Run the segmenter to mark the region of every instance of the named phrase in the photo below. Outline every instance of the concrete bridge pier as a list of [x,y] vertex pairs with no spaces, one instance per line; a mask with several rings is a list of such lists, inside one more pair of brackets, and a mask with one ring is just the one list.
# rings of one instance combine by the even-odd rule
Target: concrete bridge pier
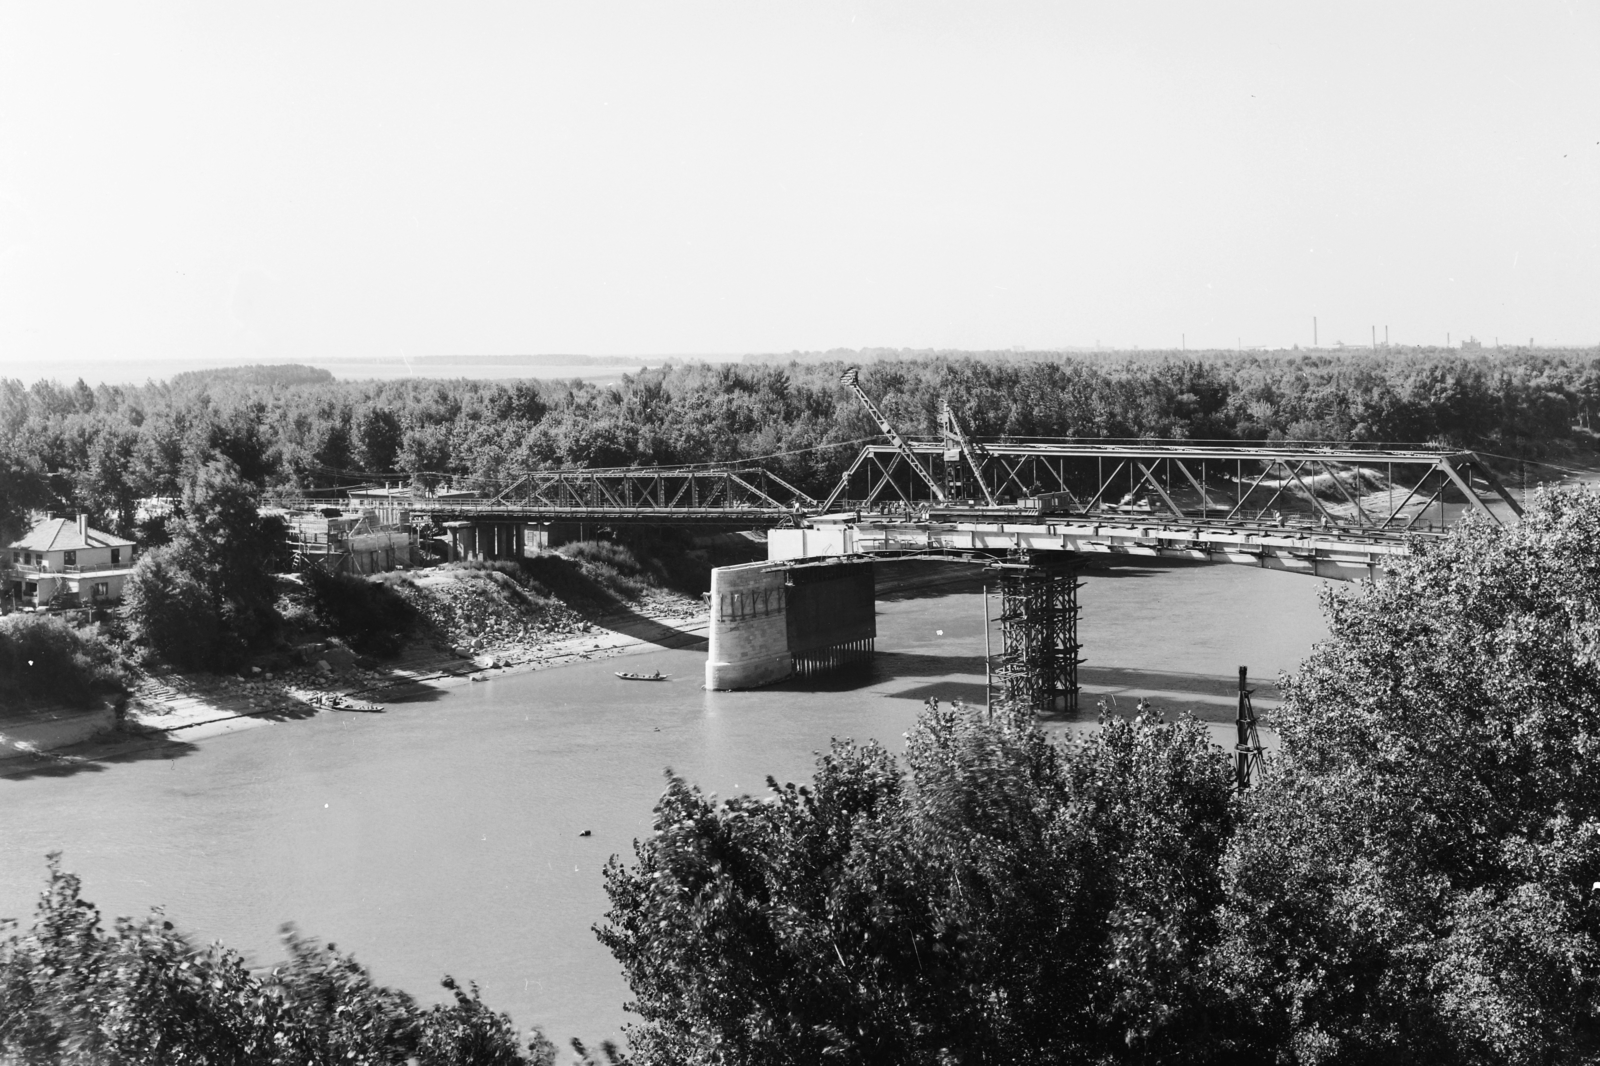
[[711,594],[711,622],[705,684],[709,690],[749,689],[795,676],[811,676],[871,660],[876,638],[874,573],[872,561],[829,559],[777,563],[761,562],[713,569]]
[[452,521],[443,524],[449,532],[450,559],[483,561],[520,558],[524,553],[524,528],[521,522],[491,521]]

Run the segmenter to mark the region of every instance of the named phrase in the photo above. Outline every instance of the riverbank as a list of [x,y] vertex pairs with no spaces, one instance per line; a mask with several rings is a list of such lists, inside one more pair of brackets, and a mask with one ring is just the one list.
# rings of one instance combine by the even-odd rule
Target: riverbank
[[139,676],[116,728],[79,743],[0,759],[0,778],[37,776],[133,756],[146,757],[161,748],[324,715],[361,713],[360,704],[382,705],[386,697],[415,700],[421,692],[459,687],[476,681],[641,652],[672,648],[693,648],[704,643],[710,616],[704,606],[686,596],[654,590],[640,605],[589,615],[567,631],[500,641],[474,654],[414,639],[396,660],[378,665],[332,646],[314,664],[242,677],[170,671]]

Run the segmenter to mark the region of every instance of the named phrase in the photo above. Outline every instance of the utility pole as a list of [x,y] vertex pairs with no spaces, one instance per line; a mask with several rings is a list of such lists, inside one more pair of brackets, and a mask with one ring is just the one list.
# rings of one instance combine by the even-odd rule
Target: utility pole
[[1375,329],[1375,325],[1371,325],[1371,346],[1373,351],[1376,351]]
[[1385,331],[1385,349],[1389,348],[1390,344],[1389,337],[1389,328],[1386,324]]
[[1316,316],[1313,316],[1313,348],[1319,347],[1318,332],[1318,321]]
[[1186,354],[1186,333],[1181,335],[1181,343],[1182,349]]

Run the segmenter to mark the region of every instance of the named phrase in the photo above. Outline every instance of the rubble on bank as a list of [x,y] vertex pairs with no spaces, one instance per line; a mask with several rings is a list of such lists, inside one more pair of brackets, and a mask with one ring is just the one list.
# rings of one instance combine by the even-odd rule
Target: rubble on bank
[[544,665],[616,653],[642,641],[614,626],[637,630],[640,623],[657,624],[665,631],[695,627],[706,619],[706,606],[696,597],[652,587],[627,604],[585,603],[574,605],[520,586],[503,572],[439,567],[385,576],[386,582],[419,613],[417,632],[399,657],[381,662],[358,654],[335,638],[301,639],[263,656],[239,675],[168,672],[140,677],[125,708],[124,723],[134,732],[165,733],[234,718],[290,719],[311,716],[325,709],[367,709],[382,702],[384,689],[489,670]]

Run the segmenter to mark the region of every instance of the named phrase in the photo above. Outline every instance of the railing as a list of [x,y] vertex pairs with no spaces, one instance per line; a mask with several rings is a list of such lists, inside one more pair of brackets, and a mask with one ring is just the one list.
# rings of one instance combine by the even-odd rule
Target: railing
[[3,568],[15,572],[33,575],[71,575],[131,569],[134,561],[130,559],[126,561],[94,564],[65,564],[59,567],[51,566],[47,564],[12,562],[5,564]]

